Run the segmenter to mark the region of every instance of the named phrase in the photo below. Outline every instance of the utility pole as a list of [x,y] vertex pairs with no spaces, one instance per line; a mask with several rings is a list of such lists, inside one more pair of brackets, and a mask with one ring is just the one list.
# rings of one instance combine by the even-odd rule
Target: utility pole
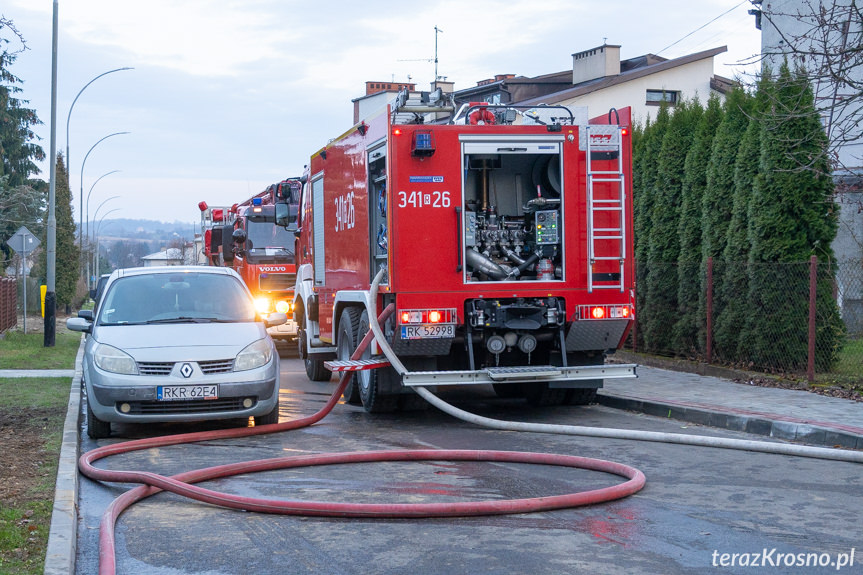
[[435,31],[435,56],[434,60],[435,68],[435,73],[434,82],[438,81],[440,77],[438,74],[438,34],[444,32],[435,25],[434,29]]
[[56,313],[56,294],[55,290],[56,262],[56,215],[55,211],[56,169],[56,125],[57,91],[58,35],[58,0],[53,0],[52,72],[51,87],[51,114],[50,153],[50,182],[49,187],[46,268],[47,273],[43,338],[43,347],[55,347]]

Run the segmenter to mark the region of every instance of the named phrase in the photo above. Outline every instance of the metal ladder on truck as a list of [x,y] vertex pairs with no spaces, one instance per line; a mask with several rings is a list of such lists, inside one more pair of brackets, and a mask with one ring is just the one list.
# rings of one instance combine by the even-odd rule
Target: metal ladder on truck
[[[598,289],[618,289],[624,292],[624,264],[626,256],[625,185],[621,129],[618,125],[594,125],[586,126],[587,207],[588,223],[588,292]],[[599,161],[606,163],[615,159],[616,169],[595,169],[594,162]],[[618,262],[616,267],[610,262]]]

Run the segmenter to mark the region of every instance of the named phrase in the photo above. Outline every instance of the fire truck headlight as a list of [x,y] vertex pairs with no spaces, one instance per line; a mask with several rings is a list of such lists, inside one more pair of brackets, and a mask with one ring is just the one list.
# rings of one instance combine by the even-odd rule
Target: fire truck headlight
[[286,301],[278,301],[276,304],[275,308],[277,312],[282,313],[288,313],[290,310],[290,304]]
[[255,299],[255,308],[258,313],[263,314],[269,312],[270,308],[270,302],[269,298],[263,297],[259,297]]

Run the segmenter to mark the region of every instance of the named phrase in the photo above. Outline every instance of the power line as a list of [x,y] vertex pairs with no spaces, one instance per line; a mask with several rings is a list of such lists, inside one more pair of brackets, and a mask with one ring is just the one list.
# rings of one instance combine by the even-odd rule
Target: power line
[[721,18],[733,11],[742,5],[748,3],[749,0],[743,0],[743,1],[709,21],[663,49],[655,54],[658,55],[679,43]]

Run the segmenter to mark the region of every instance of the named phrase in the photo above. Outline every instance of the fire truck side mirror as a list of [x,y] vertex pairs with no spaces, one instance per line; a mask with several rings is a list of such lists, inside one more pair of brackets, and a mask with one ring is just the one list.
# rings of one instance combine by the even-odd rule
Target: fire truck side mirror
[[245,244],[247,236],[243,229],[235,229],[232,234],[232,240],[239,245]]
[[276,224],[285,228],[289,228],[291,226],[296,224],[297,221],[298,205],[289,204],[284,202],[277,202],[275,205],[275,216]]

